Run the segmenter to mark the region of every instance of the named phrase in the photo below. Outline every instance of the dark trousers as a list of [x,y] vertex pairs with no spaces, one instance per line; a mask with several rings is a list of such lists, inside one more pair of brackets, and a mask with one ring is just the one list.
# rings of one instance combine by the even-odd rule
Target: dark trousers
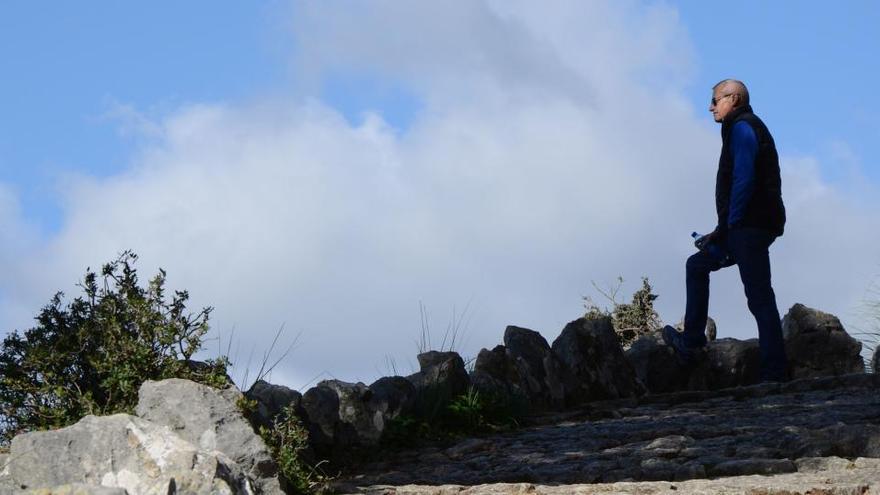
[[704,249],[688,258],[686,265],[687,304],[684,325],[684,338],[688,346],[706,346],[705,328],[708,315],[710,273],[734,264],[738,266],[750,310],[757,322],[761,360],[761,380],[781,380],[785,378],[787,365],[780,319],[774,292],[771,285],[771,274],[768,249],[776,237],[764,229],[738,228],[730,230],[719,247],[726,251],[732,259],[724,263]]

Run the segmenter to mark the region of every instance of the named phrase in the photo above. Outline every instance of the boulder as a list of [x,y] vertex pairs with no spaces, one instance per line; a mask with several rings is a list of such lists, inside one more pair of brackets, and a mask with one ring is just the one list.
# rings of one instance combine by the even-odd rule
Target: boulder
[[261,493],[282,493],[275,463],[272,459],[264,442],[241,412],[238,405],[245,397],[235,388],[218,389],[181,379],[169,379],[161,381],[148,381],[141,385],[136,413],[142,418],[168,427],[183,439],[207,451],[219,451],[242,467]]
[[705,366],[707,375],[707,389],[718,389],[748,385],[758,383],[760,376],[760,352],[758,339],[750,339],[743,341],[731,338],[726,338],[709,342],[706,349],[706,359]]
[[303,396],[301,404],[309,433],[310,444],[322,453],[333,447],[337,425],[339,421],[339,399],[334,389],[326,386],[321,385],[325,382],[321,382],[316,386],[307,390]]
[[871,368],[873,373],[880,373],[880,345],[874,351],[873,356],[871,360]]
[[690,390],[710,390],[754,384],[758,382],[760,369],[760,357],[757,338],[744,341],[730,338],[721,339],[709,342],[697,363],[686,367],[678,362],[671,348],[666,345],[659,334],[640,337],[625,354],[635,370],[635,374],[648,391],[654,394]]
[[252,422],[259,426],[272,427],[276,416],[289,406],[293,407],[294,411],[300,411],[301,407],[302,395],[298,392],[282,385],[274,385],[262,380],[257,380],[245,394],[245,397],[256,402],[256,409],[250,418]]
[[369,405],[373,394],[371,390],[363,383],[350,383],[337,380],[324,380],[317,385],[331,389],[336,395],[338,400],[337,423],[335,430],[335,441],[344,445],[372,445],[378,443],[384,426],[381,417],[381,413],[377,415]]
[[552,345],[553,354],[568,368],[575,380],[571,390],[567,390],[570,404],[593,400],[622,398],[638,396],[644,392],[644,387],[639,383],[632,365],[627,361],[613,327],[611,317],[602,317],[594,318],[582,318],[568,323]]
[[432,419],[453,400],[457,397],[466,393],[472,384],[465,367],[464,362],[460,356],[454,352],[428,351],[417,356],[420,366],[420,371],[405,378],[413,384],[416,390],[416,396],[413,409],[415,415],[424,418]]
[[87,416],[74,425],[57,430],[26,433],[17,436],[11,441],[9,472],[18,490],[59,488],[51,490],[64,494],[63,485],[78,483],[85,485],[121,488],[132,494],[201,493],[231,494],[236,493],[252,493],[254,489],[244,470],[231,459],[218,451],[205,450],[173,433],[169,427],[124,414],[103,417]]
[[384,423],[401,415],[411,413],[414,407],[417,393],[415,386],[406,378],[398,376],[381,378],[369,386],[372,396],[370,400],[370,408],[380,413],[377,419],[381,419],[383,424],[380,428],[384,430]]
[[536,331],[514,326],[507,326],[504,335],[505,352],[515,372],[517,382],[516,386],[526,397],[534,409],[557,409],[565,406],[567,397],[577,388],[574,378],[563,362],[553,353],[546,340]]
[[656,394],[665,393],[689,389],[693,375],[690,370],[679,364],[671,348],[664,343],[659,333],[641,336],[625,352],[625,356],[632,366],[637,378],[649,393]]
[[417,356],[420,367],[420,371],[406,378],[420,391],[431,389],[450,398],[466,393],[471,383],[462,359],[456,352],[450,352],[428,351]]
[[14,482],[11,477],[9,470],[9,455],[5,453],[0,453],[0,494],[12,493],[15,487]]
[[833,315],[807,307],[801,304],[795,304],[782,319],[782,326],[791,379],[837,375],[851,373],[864,372],[864,362],[861,356],[861,343],[847,333],[838,318]]
[[370,446],[378,443],[389,421],[412,410],[416,399],[416,387],[404,377],[386,377],[378,380],[368,387],[362,383],[350,383],[337,380],[325,380],[306,392],[302,400],[302,408],[309,427],[312,443],[323,455],[338,458],[338,449],[350,446]]
[[520,380],[517,370],[512,361],[507,355],[505,346],[499,345],[491,350],[482,349],[477,356],[471,378],[474,385],[481,393],[507,400],[514,400],[523,402],[527,401],[527,393],[520,386]]

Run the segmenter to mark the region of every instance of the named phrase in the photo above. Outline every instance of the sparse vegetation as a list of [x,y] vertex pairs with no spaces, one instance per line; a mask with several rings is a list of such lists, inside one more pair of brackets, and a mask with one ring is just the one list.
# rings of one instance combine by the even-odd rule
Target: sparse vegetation
[[308,447],[308,432],[296,414],[292,406],[288,406],[279,413],[274,420],[272,428],[261,427],[259,433],[267,445],[273,458],[278,465],[280,474],[286,481],[290,492],[298,494],[306,494],[313,493],[318,485],[327,479],[318,471],[318,467],[311,467],[303,459],[303,453]]
[[599,307],[588,295],[583,298],[586,311],[586,318],[594,318],[602,316],[610,316],[616,333],[622,346],[627,348],[640,337],[658,330],[662,324],[653,306],[654,301],[659,297],[654,293],[647,277],[642,277],[642,287],[633,293],[631,303],[618,302],[617,298],[624,281],[622,277],[618,277],[617,284],[604,290],[593,283],[594,288],[612,304],[611,309]]
[[[437,407],[421,407],[416,414],[400,416],[390,422],[383,436],[383,444],[392,447],[411,447],[427,441],[442,441],[467,436],[507,430],[517,427],[526,410],[526,405],[507,398],[484,393],[471,386],[465,393],[448,400],[432,405]],[[429,398],[422,396],[417,400],[423,404],[434,402]]]

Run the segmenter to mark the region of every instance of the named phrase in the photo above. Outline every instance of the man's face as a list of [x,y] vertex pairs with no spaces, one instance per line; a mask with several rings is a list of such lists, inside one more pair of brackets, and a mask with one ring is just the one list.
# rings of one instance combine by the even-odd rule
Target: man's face
[[735,105],[739,98],[739,96],[734,94],[730,88],[728,88],[723,86],[713,91],[713,97],[710,103],[709,109],[713,114],[714,120],[719,123],[723,121],[726,116],[735,108]]

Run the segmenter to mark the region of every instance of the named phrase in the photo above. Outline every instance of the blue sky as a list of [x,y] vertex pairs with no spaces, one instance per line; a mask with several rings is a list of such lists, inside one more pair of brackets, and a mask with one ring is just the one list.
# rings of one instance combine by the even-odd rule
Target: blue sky
[[[267,340],[281,323],[314,336],[309,353],[321,357],[333,343],[350,342],[352,354],[383,341],[333,332],[346,321],[338,306],[372,321],[363,328],[368,335],[418,325],[418,300],[436,308],[439,328],[450,311],[474,301],[473,352],[500,339],[502,322],[537,327],[549,338],[580,310],[580,297],[596,282],[650,275],[661,295],[661,316],[671,322],[682,307],[681,273],[690,231],[709,227],[718,130],[706,109],[713,83],[734,76],[748,83],[756,111],[768,123],[784,158],[792,231],[779,244],[780,307],[800,300],[849,317],[880,263],[875,250],[880,169],[876,52],[880,51],[880,3],[868,1],[827,2],[803,1],[561,2],[541,8],[529,3],[479,2],[400,4],[393,2],[152,2],[145,4],[98,1],[81,4],[13,0],[0,4],[0,206],[17,212],[0,212],[0,265],[0,324],[20,329],[56,289],[68,287],[82,271],[129,247],[141,253],[147,270],[161,265],[199,300],[218,307],[215,324],[222,329],[260,327],[258,341]],[[733,273],[720,276],[717,307],[722,335],[752,337],[738,282]],[[386,356],[379,351],[328,371],[314,361],[283,371],[292,382],[319,372],[365,374]],[[265,264],[261,276],[217,267],[238,265],[232,257]],[[262,298],[241,291],[243,287],[265,287]],[[803,266],[822,266],[804,282]],[[387,339],[412,341],[410,329]],[[193,246],[211,253],[194,261]],[[402,344],[389,351],[399,356],[409,352]]]
[[[0,6],[0,53],[7,76],[0,80],[0,103],[5,115],[0,121],[0,181],[14,185],[23,202],[26,216],[48,233],[59,229],[61,212],[51,199],[59,177],[69,172],[103,176],[125,168],[138,139],[122,134],[112,112],[114,104],[127,104],[156,117],[184,103],[249,99],[267,92],[289,90],[297,84],[288,59],[293,43],[279,17],[296,10],[280,2],[154,2],[139,4],[99,1],[85,3],[10,1]],[[735,6],[697,0],[670,3],[678,12],[696,51],[696,70],[686,93],[697,111],[704,109],[709,87],[722,77],[735,76],[750,84],[756,107],[771,124],[778,142],[790,153],[815,155],[836,160],[846,153],[870,180],[880,180],[875,144],[880,136],[880,124],[873,118],[880,110],[874,82],[878,76],[874,55],[880,47],[880,4],[870,1],[849,1],[834,5],[818,1],[740,2]],[[327,72],[316,95],[356,122],[364,110],[378,110],[394,126],[404,129],[420,107],[419,96],[399,81],[358,69]],[[822,171],[829,179],[844,180],[848,172],[829,166]]]

